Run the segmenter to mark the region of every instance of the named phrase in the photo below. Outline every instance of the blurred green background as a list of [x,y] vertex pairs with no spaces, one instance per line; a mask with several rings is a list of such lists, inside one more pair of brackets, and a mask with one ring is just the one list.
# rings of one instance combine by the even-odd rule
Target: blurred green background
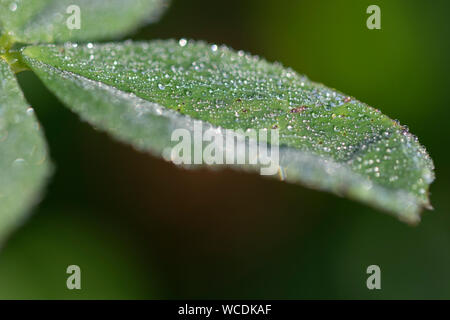
[[[175,0],[159,24],[148,26],[131,37],[135,39],[171,38],[194,38],[245,50],[291,67],[317,81],[356,97],[409,127],[425,146],[435,161],[437,178],[431,189],[431,200],[436,210],[424,212],[422,224],[410,227],[383,213],[345,199],[253,175],[233,172],[186,171],[111,140],[108,136],[83,123],[55,99],[32,73],[26,72],[19,75],[20,81],[44,128],[57,170],[48,187],[46,196],[30,218],[9,240],[0,253],[0,298],[83,299],[245,298],[384,299],[401,298],[450,299],[450,164],[449,160],[450,52],[450,1],[369,0],[320,0],[310,1],[274,0]],[[82,272],[82,291],[69,291],[66,287],[66,267],[72,264],[80,265]],[[366,267],[373,264],[380,265],[382,290],[369,291],[366,286]],[[381,9],[381,30],[368,30],[366,8],[377,3]]]

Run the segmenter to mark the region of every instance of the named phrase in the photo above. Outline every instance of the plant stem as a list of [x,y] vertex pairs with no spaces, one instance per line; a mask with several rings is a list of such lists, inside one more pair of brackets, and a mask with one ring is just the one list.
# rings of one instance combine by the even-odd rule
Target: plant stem
[[8,34],[4,34],[0,36],[0,57],[4,60],[9,64],[11,69],[14,73],[18,73],[22,71],[29,70],[29,69],[25,63],[23,63],[21,55],[19,51],[12,49],[14,45],[14,41]]
[[2,54],[10,50],[14,44],[14,40],[7,34],[2,34],[0,37],[0,54]]

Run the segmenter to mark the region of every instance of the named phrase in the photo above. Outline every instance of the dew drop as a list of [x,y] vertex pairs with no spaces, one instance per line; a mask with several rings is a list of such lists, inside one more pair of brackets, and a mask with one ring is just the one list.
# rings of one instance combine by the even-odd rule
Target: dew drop
[[187,43],[187,40],[183,38],[179,40],[179,44],[181,47],[185,47]]
[[17,3],[13,2],[14,3],[11,3],[9,7],[10,11],[15,12],[17,9],[18,8]]
[[26,164],[26,161],[22,158],[18,158],[13,161],[12,166],[16,168],[20,167]]

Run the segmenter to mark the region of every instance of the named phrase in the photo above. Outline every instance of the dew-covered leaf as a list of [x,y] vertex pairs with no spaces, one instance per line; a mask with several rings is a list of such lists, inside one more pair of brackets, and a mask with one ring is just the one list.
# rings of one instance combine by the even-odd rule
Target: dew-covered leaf
[[89,41],[123,36],[145,23],[149,23],[158,19],[162,12],[168,5],[168,0],[0,0],[0,26],[9,36],[13,41],[27,43],[77,41]]
[[12,229],[21,222],[24,216],[37,201],[50,170],[46,144],[33,110],[26,102],[13,74],[6,63],[0,57],[0,244]]
[[24,59],[52,91],[68,106],[91,124],[138,148],[167,158],[167,147],[172,147],[171,136],[175,128],[184,128],[192,132],[195,125],[194,120],[201,120],[206,129],[212,127],[222,135],[226,128],[246,133],[249,129],[276,130],[279,134],[280,155],[279,170],[282,179],[355,199],[392,213],[404,221],[413,223],[419,221],[422,207],[429,207],[428,188],[434,177],[432,161],[417,140],[406,128],[382,114],[377,110],[353,98],[314,82],[292,70],[239,51],[182,39],[177,42],[172,40],[166,41],[96,45],[34,46],[23,50]]

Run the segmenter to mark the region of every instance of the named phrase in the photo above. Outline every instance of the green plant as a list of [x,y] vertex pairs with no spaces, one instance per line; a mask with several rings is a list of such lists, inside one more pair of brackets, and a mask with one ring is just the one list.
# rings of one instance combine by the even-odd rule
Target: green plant
[[[220,130],[272,129],[279,133],[280,175],[284,180],[346,196],[389,212],[409,223],[419,222],[422,207],[429,208],[428,188],[434,177],[432,160],[408,129],[369,106],[353,98],[314,82],[292,70],[240,51],[196,41],[180,40],[94,44],[89,41],[122,36],[148,20],[155,20],[167,5],[165,0],[94,1],[69,0],[0,0],[0,7],[0,173],[0,238],[4,237],[18,222],[36,201],[52,170],[43,134],[31,108],[24,98],[13,73],[31,69],[61,101],[84,120],[142,151],[165,157],[167,149],[174,145],[170,134],[178,128],[194,131],[194,119],[222,134]],[[77,4],[81,9],[81,29],[70,29],[66,24],[66,7]],[[233,167],[254,170],[256,166],[241,165]]]

